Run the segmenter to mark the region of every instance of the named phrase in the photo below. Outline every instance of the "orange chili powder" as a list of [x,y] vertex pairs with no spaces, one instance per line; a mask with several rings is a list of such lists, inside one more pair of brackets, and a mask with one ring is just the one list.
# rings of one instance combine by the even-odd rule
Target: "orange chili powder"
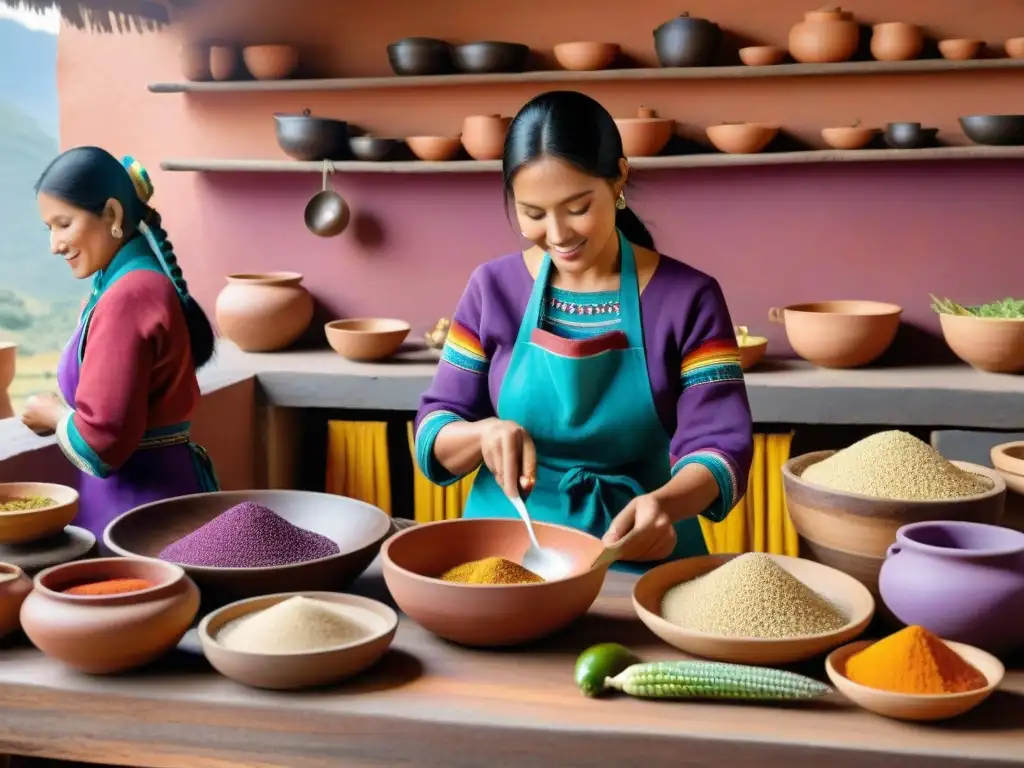
[[117,578],[97,582],[78,585],[64,590],[64,594],[89,596],[121,594],[133,592],[154,587],[154,583],[144,579],[134,578]]

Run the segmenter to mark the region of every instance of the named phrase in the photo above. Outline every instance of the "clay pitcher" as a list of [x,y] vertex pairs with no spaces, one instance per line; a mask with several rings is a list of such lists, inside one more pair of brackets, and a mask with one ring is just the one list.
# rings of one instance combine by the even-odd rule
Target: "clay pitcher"
[[16,370],[16,361],[17,345],[9,342],[0,342],[0,419],[10,418],[15,415],[8,390],[14,378]]
[[922,30],[916,25],[900,22],[876,24],[873,28],[870,46],[871,52],[874,58],[880,61],[899,61],[912,60],[919,57],[924,47],[924,36]]
[[843,11],[839,8],[824,8],[820,10],[807,12],[803,21],[795,25],[789,33],[789,51],[793,58],[799,63],[833,63],[847,61],[856,53],[860,42],[860,28],[850,12]]
[[501,159],[503,153],[505,137],[512,118],[495,115],[468,115],[464,120],[462,131],[462,142],[468,154],[477,161]]
[[246,352],[268,352],[283,349],[298,339],[307,329],[313,317],[314,309],[313,299],[301,284],[303,275],[291,272],[273,272],[269,273],[237,274],[227,276],[228,285],[221,291],[216,300],[216,319],[221,334]]
[[879,591],[887,607],[903,623],[920,625],[942,638],[975,646],[996,654],[1008,654],[1024,645],[1024,533],[1003,527],[963,521],[928,521],[906,525],[897,530],[896,543],[889,548],[879,576]]
[[0,639],[21,628],[20,615],[21,606],[32,589],[32,581],[19,567],[5,563],[0,563]]

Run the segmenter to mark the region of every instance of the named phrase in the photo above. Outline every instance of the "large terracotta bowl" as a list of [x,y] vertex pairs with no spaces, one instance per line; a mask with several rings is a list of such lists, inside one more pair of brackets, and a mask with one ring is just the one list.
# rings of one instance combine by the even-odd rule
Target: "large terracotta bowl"
[[984,479],[991,486],[988,491],[974,496],[945,501],[890,500],[832,490],[803,480],[801,476],[808,467],[833,455],[836,451],[818,451],[791,458],[782,468],[783,481],[787,511],[800,537],[802,555],[844,572],[856,578],[877,596],[879,573],[889,548],[896,540],[897,530],[904,525],[920,521],[953,520],[997,524],[1002,516],[1007,486],[993,469],[957,460],[953,464]]
[[410,324],[402,320],[378,318],[361,318],[331,321],[325,325],[325,334],[331,348],[344,358],[362,362],[381,360],[389,357],[397,351],[410,332]]
[[165,547],[202,526],[223,512],[243,502],[252,501],[267,507],[296,526],[318,533],[336,542],[341,550],[338,554],[307,562],[278,566],[251,568],[233,568],[181,565],[202,590],[204,611],[238,599],[281,592],[339,590],[364,571],[377,555],[381,544],[391,530],[391,519],[379,509],[360,501],[332,494],[290,490],[251,490],[220,492],[177,497],[140,506],[123,514],[110,523],[104,533],[104,543],[114,553],[122,556],[156,558]]
[[587,611],[601,590],[608,567],[589,568],[603,549],[600,539],[567,527],[534,522],[539,545],[561,551],[573,562],[574,570],[567,578],[534,584],[512,585],[469,585],[442,581],[436,577],[458,564],[496,556],[519,562],[530,544],[525,525],[519,519],[486,519],[475,518],[443,521],[408,528],[392,537],[380,551],[385,582],[400,609],[416,622],[439,637],[465,645],[484,647],[511,646],[536,640],[563,628]]
[[979,370],[998,373],[1024,373],[1024,319],[994,318],[939,314],[940,324],[946,342],[950,348],[960,359]]
[[76,516],[78,511],[79,495],[75,489],[60,484],[30,482],[32,483],[0,483],[0,501],[18,498],[40,497],[55,500],[55,505],[42,508],[20,511],[0,511],[0,544],[20,544],[37,541],[59,534]]
[[841,610],[849,621],[838,630],[807,636],[771,639],[720,635],[682,628],[661,617],[661,604],[665,594],[671,588],[704,575],[727,563],[738,555],[730,554],[689,558],[663,564],[645,573],[634,586],[633,597],[634,607],[640,619],[651,631],[668,644],[686,653],[728,663],[777,665],[794,663],[820,655],[859,636],[871,622],[875,611],[875,600],[869,591],[858,581],[845,573],[809,560],[777,555],[768,555],[781,567]]
[[784,325],[787,338],[796,354],[817,366],[828,368],[851,368],[866,365],[876,360],[892,345],[899,327],[902,308],[893,304],[871,301],[825,301],[787,306],[781,309],[773,308],[768,312],[770,321]]
[[[102,558],[63,564],[40,572],[34,579],[34,588],[22,606],[20,618],[23,630],[34,645],[47,655],[77,670],[94,674],[109,674],[137,668],[153,662],[176,645],[188,629],[197,614],[200,601],[198,588],[179,566],[155,560],[117,558]],[[139,578],[155,583],[153,587],[135,592],[101,596],[67,595],[62,591],[80,584],[117,578]]]

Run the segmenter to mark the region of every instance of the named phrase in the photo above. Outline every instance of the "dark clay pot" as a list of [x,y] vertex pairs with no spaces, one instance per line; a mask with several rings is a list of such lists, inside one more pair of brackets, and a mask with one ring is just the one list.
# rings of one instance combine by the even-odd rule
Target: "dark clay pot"
[[938,128],[924,128],[920,123],[908,122],[888,123],[884,133],[885,143],[890,147],[896,149],[914,149],[932,146],[938,133]]
[[691,17],[685,13],[660,25],[653,32],[657,57],[662,67],[699,67],[708,66],[714,63],[723,39],[722,31],[718,25],[704,18]]
[[967,137],[976,144],[998,146],[1015,146],[1024,145],[1024,115],[977,115],[960,117],[959,121],[962,129]]
[[292,158],[299,161],[345,160],[350,158],[349,141],[349,127],[348,122],[312,116],[307,108],[301,115],[289,114],[275,114],[277,141],[282,150]]
[[450,74],[454,69],[451,45],[445,41],[433,38],[411,37],[387,45],[387,51],[389,62],[396,75],[403,76],[420,76]]
[[529,60],[530,50],[527,45],[517,43],[494,41],[478,41],[458,46],[454,51],[455,62],[461,72],[476,74],[503,73],[516,73],[524,71]]

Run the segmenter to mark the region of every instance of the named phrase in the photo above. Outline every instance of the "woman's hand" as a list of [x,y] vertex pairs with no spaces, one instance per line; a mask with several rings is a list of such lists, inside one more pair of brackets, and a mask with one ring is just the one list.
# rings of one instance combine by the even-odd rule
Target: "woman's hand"
[[26,402],[26,407],[21,419],[24,424],[37,434],[43,435],[55,433],[58,423],[65,413],[67,409],[55,395],[49,394],[31,395]]
[[535,483],[537,463],[536,449],[532,439],[522,426],[510,421],[494,419],[484,424],[480,438],[481,454],[484,463],[493,474],[498,484],[509,498],[529,492]]
[[629,536],[629,540],[624,545],[620,559],[628,561],[647,561],[664,559],[672,554],[677,542],[677,537],[670,517],[659,500],[652,493],[635,497],[614,519],[603,539],[604,546],[610,546]]

